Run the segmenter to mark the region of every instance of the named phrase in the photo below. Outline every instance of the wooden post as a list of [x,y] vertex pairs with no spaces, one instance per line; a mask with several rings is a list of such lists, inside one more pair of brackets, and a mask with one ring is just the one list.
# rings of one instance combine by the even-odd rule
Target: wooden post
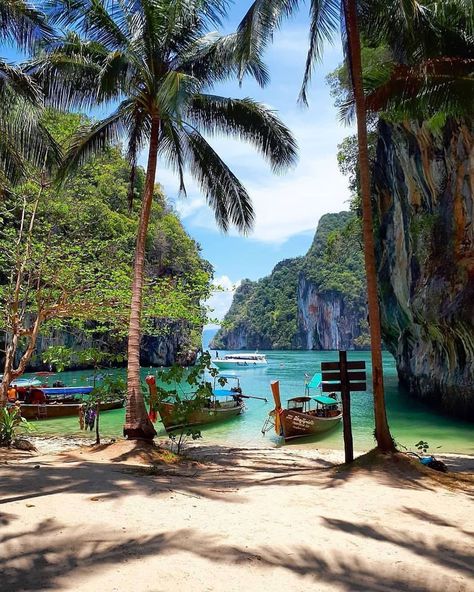
[[343,428],[345,457],[345,462],[348,463],[353,462],[354,458],[353,449],[353,442],[351,422],[350,397],[350,387],[347,366],[347,355],[346,351],[339,351],[339,358],[341,378],[341,394],[343,413]]

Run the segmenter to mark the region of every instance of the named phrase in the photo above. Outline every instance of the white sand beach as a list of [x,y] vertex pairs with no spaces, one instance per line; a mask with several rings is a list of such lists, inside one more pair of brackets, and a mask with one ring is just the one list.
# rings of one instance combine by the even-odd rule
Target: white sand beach
[[123,441],[95,448],[79,447],[60,453],[45,440],[46,450],[34,456],[18,452],[2,452],[0,459],[0,588],[2,592],[32,591],[101,592],[191,590],[195,592],[251,592],[355,591],[466,592],[474,590],[473,564],[474,508],[474,458],[454,456],[442,458],[455,473],[440,474],[401,457],[360,459],[350,468],[334,465],[342,460],[341,452],[274,449],[243,449],[200,445],[189,450],[193,458],[176,464],[168,454]]

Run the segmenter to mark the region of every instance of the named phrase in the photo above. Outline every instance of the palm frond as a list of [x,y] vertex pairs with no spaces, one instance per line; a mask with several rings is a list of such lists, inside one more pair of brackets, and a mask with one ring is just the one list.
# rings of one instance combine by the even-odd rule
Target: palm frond
[[105,0],[46,0],[45,5],[47,13],[51,22],[60,27],[69,27],[73,25],[76,30],[84,34],[88,39],[93,40],[109,48],[126,47],[129,41],[129,33],[127,20],[123,16],[122,2],[112,2]]
[[272,110],[248,98],[242,99],[233,99],[212,95],[197,94],[191,99],[188,111],[189,119],[201,130],[208,134],[220,134],[229,135],[249,142],[255,146],[270,163],[274,171],[279,171],[294,165],[297,159],[297,147],[296,142],[290,131],[281,121]]
[[375,112],[388,110],[392,112],[401,112],[414,117],[430,118],[439,111],[443,111],[451,115],[474,115],[474,59],[446,58],[427,60],[415,66],[409,67],[400,64],[394,67],[387,81],[382,84],[372,81],[372,89],[368,88],[367,108]]
[[12,93],[35,106],[41,105],[43,100],[43,95],[40,87],[22,68],[11,65],[0,59],[0,96],[5,102],[5,94],[8,87]]
[[38,81],[44,92],[47,104],[53,108],[62,109],[66,108],[89,109],[96,105],[100,96],[102,77],[104,78],[103,91],[108,100],[118,99],[118,89],[110,83],[111,74],[117,72],[109,65],[110,54],[106,48],[96,42],[84,41],[75,32],[69,32],[65,37],[45,46],[39,54],[27,64],[27,72]]
[[127,157],[130,163],[130,177],[128,197],[129,207],[131,209],[133,204],[135,179],[138,162],[138,157],[146,142],[149,141],[151,128],[151,120],[148,113],[138,104],[134,104],[128,109],[127,124],[128,134]]
[[167,118],[162,121],[159,148],[160,155],[164,157],[168,165],[178,175],[179,181],[179,192],[186,195],[186,190],[184,176],[186,165],[188,159],[187,148],[186,144],[182,140],[182,135],[181,126],[178,127],[175,122]]
[[128,136],[129,131],[128,127],[131,104],[130,102],[125,102],[120,105],[118,109],[108,117],[94,124],[81,127],[72,138],[57,176],[58,182],[62,182],[79,167],[89,160],[93,156],[112,144],[117,143],[123,138]]
[[340,18],[340,0],[311,0],[310,15],[310,31],[309,46],[302,85],[300,93],[300,99],[304,104],[308,104],[307,92],[313,70],[315,63],[321,60],[325,41],[333,43],[334,36],[338,30]]
[[194,129],[184,126],[182,130],[181,139],[187,151],[191,174],[196,179],[205,195],[207,201],[214,213],[217,225],[225,232],[232,223],[241,232],[245,234],[251,231],[254,221],[254,212],[250,197],[238,179],[205,139]]
[[237,76],[240,80],[247,75],[255,79],[258,84],[263,87],[269,82],[269,72],[261,57],[258,53],[247,56],[245,61],[242,57],[242,42],[238,33],[221,36],[216,33],[210,33],[193,41],[181,54],[177,56],[173,68],[191,74],[197,78],[204,84],[211,85],[218,81],[222,81]]
[[50,170],[59,164],[62,156],[61,149],[40,121],[41,111],[32,108],[30,103],[26,102],[15,96],[11,96],[9,101],[0,105],[0,170],[4,179],[8,180],[10,185],[14,185],[28,177],[28,172],[35,168],[41,170]]
[[255,0],[249,8],[240,23],[237,30],[239,45],[239,49],[240,69],[239,78],[242,78],[247,69],[247,64],[262,56],[263,53],[268,44],[272,39],[274,31],[279,28],[283,20],[293,14],[300,6],[302,0]]
[[24,0],[0,0],[0,41],[17,44],[21,48],[29,50],[33,48],[39,41],[52,39],[53,35],[53,31],[51,27],[47,22],[44,14],[35,8],[28,2]]

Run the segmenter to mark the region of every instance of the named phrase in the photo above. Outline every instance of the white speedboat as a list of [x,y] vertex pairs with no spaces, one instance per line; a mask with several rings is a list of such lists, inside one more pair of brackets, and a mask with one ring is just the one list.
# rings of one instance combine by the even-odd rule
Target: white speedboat
[[264,366],[268,364],[265,354],[256,353],[239,353],[227,354],[222,357],[217,356],[211,361],[219,368],[224,369],[235,368]]

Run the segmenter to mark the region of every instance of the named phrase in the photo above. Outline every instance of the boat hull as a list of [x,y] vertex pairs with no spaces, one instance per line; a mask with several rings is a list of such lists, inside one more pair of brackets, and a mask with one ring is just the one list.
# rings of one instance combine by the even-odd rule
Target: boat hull
[[280,434],[286,440],[290,440],[296,438],[321,434],[335,428],[340,422],[342,418],[342,411],[332,417],[321,417],[305,413],[301,413],[293,410],[281,410],[279,414],[280,424]]
[[213,362],[218,368],[223,369],[237,369],[259,367],[264,367],[268,365],[268,362],[260,361],[229,361],[214,359]]
[[164,426],[167,431],[171,431],[180,428],[188,426],[195,426],[211,424],[221,422],[240,415],[245,406],[241,403],[232,407],[216,408],[202,408],[194,411],[186,418],[176,418],[174,411],[174,404],[170,403],[160,403],[158,410]]
[[[66,403],[27,404],[21,403],[21,416],[28,420],[42,420],[59,418],[79,415],[79,408],[82,403]],[[122,408],[125,401],[121,400],[117,400],[115,401],[105,402],[100,404],[100,412],[105,411]]]

